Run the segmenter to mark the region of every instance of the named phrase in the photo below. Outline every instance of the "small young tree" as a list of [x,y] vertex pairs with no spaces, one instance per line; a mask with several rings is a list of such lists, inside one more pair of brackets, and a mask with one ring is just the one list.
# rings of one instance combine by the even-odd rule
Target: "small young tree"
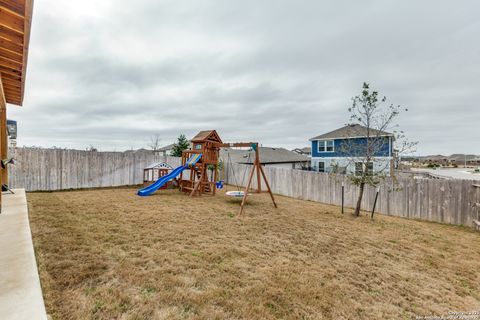
[[[361,94],[353,98],[352,106],[348,110],[350,114],[348,135],[341,145],[340,151],[345,155],[348,160],[350,168],[354,168],[354,172],[348,176],[352,183],[360,188],[355,209],[354,215],[359,216],[365,185],[376,187],[390,174],[389,170],[391,164],[389,160],[385,159],[385,153],[395,152],[397,156],[409,151],[413,151],[417,143],[408,141],[403,132],[397,130],[398,126],[395,121],[402,111],[409,111],[406,109],[402,109],[401,105],[386,104],[386,97],[379,98],[377,91],[371,91],[368,83],[364,83]],[[393,143],[395,140],[395,150],[388,150],[389,140]],[[354,139],[360,136],[364,138],[361,139]]]
[[172,149],[172,156],[179,157],[181,157],[183,151],[189,149],[190,145],[188,140],[184,134],[179,134],[181,135],[177,138],[177,142],[174,145]]
[[160,143],[161,142],[160,135],[158,134],[154,134],[150,139],[148,146],[153,152],[157,151],[161,148]]

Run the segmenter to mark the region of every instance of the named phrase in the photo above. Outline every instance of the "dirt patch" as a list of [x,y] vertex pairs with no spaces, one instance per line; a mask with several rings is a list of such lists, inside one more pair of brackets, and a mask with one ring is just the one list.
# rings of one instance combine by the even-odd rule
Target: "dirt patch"
[[122,189],[28,194],[31,225],[47,309],[54,319],[373,319],[410,318],[415,315],[446,315],[450,311],[468,311],[480,308],[480,234],[466,228],[380,216],[372,222],[368,217],[353,218],[350,214],[341,215],[337,207],[277,196],[279,208],[275,210],[266,194],[252,196],[243,216],[237,218],[238,203],[223,196],[190,198],[175,190],[162,191],[150,197],[137,197],[134,189]]

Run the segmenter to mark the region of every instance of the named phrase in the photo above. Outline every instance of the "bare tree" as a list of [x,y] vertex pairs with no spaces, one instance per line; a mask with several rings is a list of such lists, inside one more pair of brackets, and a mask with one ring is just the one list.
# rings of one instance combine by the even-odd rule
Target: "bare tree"
[[[348,110],[350,114],[348,132],[340,147],[340,151],[348,160],[348,167],[355,169],[350,171],[349,178],[354,185],[359,186],[359,192],[354,215],[359,216],[365,185],[376,187],[388,176],[393,174],[393,164],[388,158],[394,154],[398,155],[415,150],[417,143],[408,141],[402,131],[398,131],[398,126],[395,121],[402,111],[408,111],[399,105],[387,104],[386,97],[379,99],[377,91],[371,91],[368,83],[364,83],[361,94],[352,99],[352,106]],[[393,149],[393,142],[395,142],[395,149]]]
[[160,143],[161,142],[160,135],[158,134],[154,134],[150,139],[150,143],[149,141],[148,147],[154,151],[154,152],[159,150],[161,148]]

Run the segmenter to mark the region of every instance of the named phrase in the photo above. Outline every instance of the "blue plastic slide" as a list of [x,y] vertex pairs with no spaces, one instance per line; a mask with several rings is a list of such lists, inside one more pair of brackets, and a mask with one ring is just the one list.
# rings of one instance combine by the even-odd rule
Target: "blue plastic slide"
[[147,196],[151,194],[156,191],[168,182],[176,177],[182,172],[186,169],[193,167],[201,158],[203,154],[194,154],[186,163],[186,164],[178,167],[173,170],[169,174],[159,178],[156,182],[138,191],[136,195],[143,196]]

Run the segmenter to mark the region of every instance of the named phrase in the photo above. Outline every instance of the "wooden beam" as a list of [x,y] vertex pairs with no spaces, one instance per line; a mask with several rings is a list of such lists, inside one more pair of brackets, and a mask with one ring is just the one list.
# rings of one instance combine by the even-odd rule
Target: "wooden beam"
[[25,0],[25,8],[24,35],[23,44],[24,42],[23,48],[22,83],[22,88],[20,92],[21,98],[19,105],[23,105],[24,91],[26,78],[27,68],[28,57],[30,37],[31,25],[33,10],[33,6],[34,0]]
[[21,86],[21,84],[22,80],[19,78],[9,74],[4,73],[2,76],[3,85],[10,84],[8,85],[15,86]]
[[[6,127],[6,102],[5,95],[2,82],[0,77],[0,158],[2,158],[3,155],[6,151],[5,148],[6,144],[5,142],[5,146],[3,142],[5,138],[6,141],[7,128]],[[0,166],[0,187],[4,184],[6,180],[4,180],[4,171],[6,171],[6,169],[2,169]],[[2,198],[2,193],[0,189],[0,212],[1,214]],[[3,119],[5,119],[5,127],[3,124]]]
[[1,34],[0,37],[0,47],[10,50],[18,54],[23,56],[23,46],[19,44],[12,42],[5,38],[1,37]]
[[12,60],[0,55],[0,66],[3,66],[10,69],[17,70],[18,72],[22,72],[22,64],[23,63]]
[[261,193],[261,184],[260,171],[259,167],[261,166],[260,162],[258,146],[255,149],[255,164],[257,167],[257,193]]
[[259,169],[260,169],[266,185],[268,192],[270,195],[272,201],[275,208],[277,208],[277,204],[276,203],[272,192],[269,184],[265,173],[264,172],[263,167],[260,166]]
[[21,98],[9,98],[7,99],[7,103],[8,103],[20,106],[21,104]]
[[[203,171],[201,175],[202,176],[200,176],[198,181],[195,185],[190,194],[190,197],[193,197],[198,190],[202,182],[203,176]],[[192,169],[191,171],[193,171]]]
[[9,0],[0,0],[0,7],[4,7],[5,9],[9,10],[14,13],[22,17],[24,17],[25,13],[25,7],[26,6],[22,5],[22,2]]
[[248,196],[248,191],[249,191],[256,166],[254,166],[253,165],[252,170],[249,176],[247,185],[245,189],[243,198],[240,206],[239,215],[240,215],[243,213],[244,207],[245,204]]
[[17,90],[13,91],[10,89],[4,89],[5,98],[5,102],[6,101],[9,103],[18,104],[16,103],[20,100],[20,96],[14,92]]
[[23,85],[19,82],[21,81],[15,81],[7,79],[3,79],[3,88],[5,89],[9,89],[17,91],[18,89],[19,91],[22,86]]
[[13,30],[3,25],[0,25],[0,36],[5,39],[12,42],[23,46],[24,42],[24,35]]
[[[10,87],[4,85],[3,89],[4,91],[6,100],[8,100],[8,98],[19,98],[20,96],[18,92],[19,92],[18,88],[14,88]],[[10,95],[8,96],[6,95],[7,91]]]
[[6,108],[6,101],[4,91],[3,85],[3,81],[0,77],[0,108]]
[[[0,153],[0,161],[4,160],[8,158],[8,149],[7,126],[7,116],[6,103],[3,107],[2,105],[2,110],[0,118],[0,142],[1,146]],[[5,166],[5,168],[2,168],[1,175],[2,177],[0,185],[1,187],[1,184],[7,184],[8,186],[8,170]]]
[[6,49],[0,46],[0,56],[4,57],[17,62],[20,63],[24,62],[23,61],[23,57],[22,54]]
[[17,92],[19,91],[19,89],[15,87],[10,87],[4,84],[4,91],[5,95],[9,94],[8,98],[11,99],[19,99],[20,97]]
[[256,142],[241,142],[237,143],[221,143],[213,144],[217,147],[238,147],[248,147],[257,146],[258,148],[258,143]]
[[14,76],[16,76],[21,78],[21,71],[14,69],[10,68],[0,65],[0,73],[5,74],[3,73],[8,74]]
[[24,31],[24,17],[22,17],[11,11],[4,8],[0,7],[0,25],[2,25],[14,31],[23,35]]
[[11,73],[7,73],[4,71],[0,70],[1,73],[2,71],[2,79],[5,80],[9,80],[14,81],[19,83],[21,82],[21,78],[20,74],[16,73],[16,74]]
[[[17,99],[21,97],[20,96],[18,92],[18,88],[14,88],[6,87],[4,85],[4,89],[5,97],[8,103],[9,98]],[[9,95],[6,94],[8,93]]]
[[4,91],[5,94],[8,90],[8,93],[11,95],[9,96],[6,95],[6,98],[12,97],[12,98],[16,97],[20,97],[19,92],[19,91],[18,87],[12,87],[8,85],[5,84],[3,85]]

